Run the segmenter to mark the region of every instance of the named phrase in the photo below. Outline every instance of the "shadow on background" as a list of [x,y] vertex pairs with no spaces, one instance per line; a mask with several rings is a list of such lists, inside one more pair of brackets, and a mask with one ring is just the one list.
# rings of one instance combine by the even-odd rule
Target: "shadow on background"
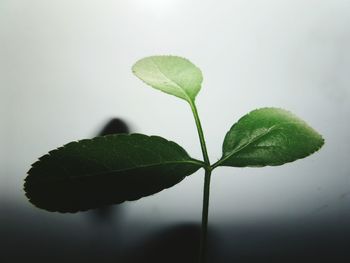
[[[91,218],[97,222],[105,223],[113,221],[118,220],[118,217],[120,217],[123,209],[123,204],[121,204],[117,206],[103,206],[94,210],[90,211],[90,213],[88,214]],[[112,118],[112,119],[107,122],[107,123],[98,134],[98,136],[103,136],[112,134],[129,133],[130,133],[130,129],[126,122],[124,120],[117,118]]]
[[221,231],[216,232],[217,249],[212,256],[211,262],[225,263],[228,262],[240,262],[253,263],[257,262],[278,263],[303,263],[324,262],[335,263],[350,262],[350,252],[349,248],[350,236],[350,229],[349,225],[339,224],[337,219],[313,219],[302,222],[275,222],[272,219],[270,223],[243,224],[226,224],[220,227],[214,228]]
[[[62,220],[63,216],[70,218],[75,215],[65,215],[57,216],[56,212],[52,218],[40,214],[30,217],[31,212],[25,213],[15,208],[8,207],[2,217],[2,223],[7,226],[1,234],[5,241],[1,246],[0,262],[45,262],[56,263],[69,262],[80,263],[99,262],[103,263],[124,262],[128,263],[169,262],[196,262],[198,249],[200,225],[183,223],[171,226],[156,226],[145,235],[140,233],[144,232],[145,225],[141,217],[136,223],[122,222],[127,234],[120,237],[121,225],[111,225],[91,224],[86,225],[70,221]],[[271,263],[311,263],[315,262],[344,263],[349,262],[350,256],[349,246],[350,240],[349,226],[337,224],[336,220],[311,220],[302,223],[284,222],[275,222],[272,218],[270,223],[257,222],[253,225],[248,223],[219,224],[212,222],[209,232],[209,263],[258,263],[262,262]]]
[[200,236],[200,226],[195,224],[183,224],[181,225],[173,226],[166,229],[162,230],[140,242],[137,243],[124,252],[126,253],[119,258],[123,259],[115,262],[135,263],[140,262],[152,262],[159,263],[163,262],[174,263],[192,263],[198,261],[198,256]]

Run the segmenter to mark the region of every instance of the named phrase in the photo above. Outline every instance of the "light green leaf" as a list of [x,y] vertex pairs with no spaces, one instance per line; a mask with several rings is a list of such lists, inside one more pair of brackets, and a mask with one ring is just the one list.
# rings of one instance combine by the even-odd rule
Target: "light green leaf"
[[199,68],[198,68],[187,59],[175,56],[152,56],[141,59],[133,65],[132,70],[135,75],[147,84],[154,88],[183,99],[189,102],[194,101],[196,96],[201,88],[202,79],[202,74]]
[[309,155],[320,149],[324,143],[323,137],[302,120],[286,110],[275,108],[264,108],[255,110],[244,116],[234,125],[226,135],[223,145],[223,155],[221,159],[215,166],[232,166],[236,167],[257,166],[272,166],[281,165],[288,162],[291,162]]
[[147,136],[139,134],[126,135],[121,134],[98,137],[90,140],[84,140],[69,143],[62,147],[52,151],[40,158],[31,168],[25,181],[25,191],[27,196],[34,205],[50,211],[71,212],[90,209],[109,204],[120,203],[127,200],[135,200],[145,196],[153,194],[176,184],[202,167],[202,163],[189,157],[185,150],[175,143],[156,136]]

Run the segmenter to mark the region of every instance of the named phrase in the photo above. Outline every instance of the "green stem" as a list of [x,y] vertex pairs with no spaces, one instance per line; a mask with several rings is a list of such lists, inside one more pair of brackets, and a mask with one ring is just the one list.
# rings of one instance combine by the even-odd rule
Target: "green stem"
[[209,165],[210,167],[210,163],[207,151],[206,145],[202,128],[200,120],[196,106],[194,102],[190,102],[191,109],[194,116],[195,121],[197,128],[198,133],[200,141],[202,152],[205,164]]
[[211,170],[206,170],[205,174],[204,185],[203,198],[202,219],[201,235],[200,244],[199,263],[203,263],[206,262],[207,248],[207,232],[208,220],[209,200],[210,188]]
[[210,166],[210,162],[207,151],[206,145],[202,128],[200,120],[196,106],[194,102],[191,102],[190,104],[194,117],[196,124],[199,137],[203,156],[205,165],[205,173],[204,184],[203,197],[202,220],[201,233],[200,244],[199,259],[199,263],[203,263],[206,262],[207,246],[207,235],[208,217],[209,205],[210,185],[210,181],[212,168]]

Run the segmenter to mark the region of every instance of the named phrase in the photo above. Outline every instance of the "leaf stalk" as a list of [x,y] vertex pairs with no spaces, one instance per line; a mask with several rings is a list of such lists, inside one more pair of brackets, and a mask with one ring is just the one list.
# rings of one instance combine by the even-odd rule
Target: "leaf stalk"
[[209,165],[210,167],[210,163],[208,155],[205,141],[204,136],[203,130],[202,128],[200,119],[198,113],[197,108],[194,101],[190,101],[190,104],[191,108],[195,121],[197,128],[198,133],[200,141],[202,152],[205,164]]

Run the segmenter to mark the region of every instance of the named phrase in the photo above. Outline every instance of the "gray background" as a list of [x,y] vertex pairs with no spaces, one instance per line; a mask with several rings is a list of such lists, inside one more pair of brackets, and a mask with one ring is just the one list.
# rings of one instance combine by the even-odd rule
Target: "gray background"
[[147,87],[131,74],[131,66],[137,59],[154,54],[172,54],[186,57],[202,69],[204,80],[197,102],[212,163],[220,158],[223,137],[233,123],[250,110],[266,106],[282,107],[293,112],[308,122],[325,137],[326,143],[321,151],[308,158],[279,167],[256,169],[218,168],[212,178],[210,209],[210,225],[218,237],[215,243],[221,248],[221,256],[233,250],[227,243],[240,244],[240,236],[245,236],[247,247],[253,243],[263,247],[263,234],[251,229],[275,229],[276,224],[283,229],[278,233],[293,233],[293,229],[308,229],[319,225],[326,230],[334,226],[341,228],[330,232],[349,240],[350,236],[346,229],[350,218],[350,127],[348,123],[350,111],[350,50],[350,2],[346,0],[310,0],[222,1],[205,0],[197,1],[179,0],[77,1],[1,0],[0,5],[0,110],[1,118],[0,141],[0,226],[7,234],[9,249],[19,241],[34,244],[30,251],[37,251],[45,241],[31,242],[37,232],[42,232],[46,241],[56,240],[58,245],[72,239],[76,248],[102,244],[105,248],[113,235],[117,235],[125,246],[143,238],[161,228],[183,223],[197,226],[200,222],[203,175],[201,170],[174,187],[156,195],[122,205],[122,213],[118,212],[112,229],[98,230],[89,217],[89,212],[71,215],[52,213],[34,208],[26,199],[22,190],[23,180],[31,164],[48,151],[71,141],[95,136],[110,118],[117,117],[126,121],[134,132],[163,136],[180,144],[194,157],[202,158],[193,118],[187,103]]

